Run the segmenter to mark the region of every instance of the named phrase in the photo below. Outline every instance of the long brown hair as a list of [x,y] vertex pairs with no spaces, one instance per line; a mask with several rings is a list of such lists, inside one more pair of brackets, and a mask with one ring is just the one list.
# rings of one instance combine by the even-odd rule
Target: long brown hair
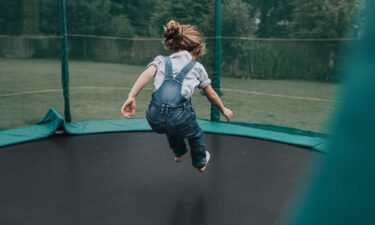
[[182,50],[186,50],[192,54],[193,56],[198,57],[204,55],[206,52],[205,44],[202,38],[200,33],[196,27],[191,25],[182,25],[174,20],[170,20],[164,28],[164,34],[163,32],[164,39],[163,43],[166,49],[176,52]]

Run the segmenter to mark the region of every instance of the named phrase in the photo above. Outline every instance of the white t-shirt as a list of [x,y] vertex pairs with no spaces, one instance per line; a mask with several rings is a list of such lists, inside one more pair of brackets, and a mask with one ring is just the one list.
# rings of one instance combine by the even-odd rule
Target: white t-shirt
[[[205,87],[211,83],[211,81],[208,77],[208,75],[204,67],[201,63],[197,62],[187,75],[183,82],[181,91],[181,95],[187,99],[191,98],[196,87],[201,89]],[[171,54],[170,56],[172,64],[173,72],[173,77],[176,77],[180,70],[192,60],[191,54],[187,51],[182,51]],[[164,57],[159,55],[150,63],[146,66],[148,67],[152,65],[156,66],[157,70],[154,79],[153,87],[153,91],[155,91],[160,87],[164,80],[165,74],[165,61]]]

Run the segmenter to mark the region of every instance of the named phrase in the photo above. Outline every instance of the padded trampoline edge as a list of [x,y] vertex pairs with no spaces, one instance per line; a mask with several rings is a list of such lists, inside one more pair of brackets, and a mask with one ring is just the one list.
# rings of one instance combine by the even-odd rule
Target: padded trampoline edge
[[[292,132],[288,132],[289,127],[282,130],[284,131],[279,131],[267,128],[266,126],[263,128],[259,128],[259,126],[251,127],[251,123],[246,126],[242,125],[223,122],[215,122],[204,120],[197,120],[204,132],[208,133],[249,137],[295,145],[308,148],[319,151],[324,152],[326,148],[318,147],[316,146],[324,146],[326,142],[326,139],[322,137],[323,135],[317,133],[302,131],[298,133],[296,129],[290,129]],[[112,120],[90,121],[66,123],[64,125],[67,134],[78,135],[117,132],[129,132],[136,131],[143,132],[152,131],[145,119],[133,119],[127,120]]]
[[[36,140],[48,137],[54,134],[59,127],[63,126],[67,134],[74,135],[79,135],[118,132],[147,132],[152,131],[145,119],[99,120],[66,123],[61,116],[55,109],[51,108],[43,119],[35,125],[21,128],[9,129],[0,131],[0,147]],[[309,148],[322,152],[326,152],[326,139],[322,134],[284,127],[279,127],[254,124],[244,124],[221,122],[214,122],[206,120],[197,120],[204,132],[208,133],[249,137],[278,142]]]
[[8,129],[0,131],[0,147],[3,147],[11,145],[30,141],[37,140],[48,137],[54,134],[57,129],[62,125],[64,120],[60,114],[54,109],[50,108],[44,118],[39,122],[37,124],[25,127],[12,129]]
[[148,124],[146,120],[142,119],[131,119],[127,120],[99,120],[91,121],[73,122],[64,124],[64,128],[67,134],[76,135],[94,134],[101,133],[121,132],[140,131],[152,131]]

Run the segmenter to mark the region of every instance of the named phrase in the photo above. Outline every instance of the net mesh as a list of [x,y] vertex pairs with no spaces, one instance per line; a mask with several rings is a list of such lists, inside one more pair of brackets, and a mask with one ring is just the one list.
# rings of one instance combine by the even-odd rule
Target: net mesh
[[[359,1],[340,1],[340,7],[335,7],[329,2],[323,3],[328,13],[320,15],[321,5],[285,0],[261,2],[257,1],[233,0],[223,1],[220,13],[215,11],[215,0],[195,1],[161,1],[79,0],[67,2],[67,19],[68,27],[71,113],[73,121],[121,119],[120,108],[137,77],[156,56],[170,54],[162,46],[162,28],[172,18],[183,24],[195,24],[202,33],[206,42],[208,53],[200,59],[212,79],[215,58],[214,51],[215,42],[218,38],[222,41],[221,84],[222,98],[226,106],[235,112],[234,121],[284,126],[321,132],[332,110],[335,100],[335,93],[341,82],[343,73],[341,64],[343,48],[355,46],[360,35],[363,4]],[[61,53],[60,14],[59,1],[47,0],[18,0],[12,1],[0,0],[0,100],[1,106],[0,129],[30,125],[41,119],[49,107],[55,107],[60,113],[64,111],[59,57]],[[192,100],[199,119],[210,119],[210,105],[201,90],[196,90]],[[144,112],[150,100],[152,83],[137,97],[137,118],[144,118]],[[222,37],[215,38],[215,13],[222,16]],[[311,21],[319,20],[325,26],[311,27]]]
[[[62,98],[59,57],[60,47],[60,39],[57,33],[59,24],[57,19],[59,14],[58,5],[56,1],[49,2],[32,0],[28,1],[12,1],[0,0],[0,6],[1,10],[0,17],[0,103],[1,107],[0,112],[0,129],[19,127],[36,123],[42,118],[50,107],[55,107],[58,111],[63,111],[63,103]],[[48,30],[45,22],[48,20],[53,29]],[[51,19],[45,12],[47,11],[56,17],[56,19]]]

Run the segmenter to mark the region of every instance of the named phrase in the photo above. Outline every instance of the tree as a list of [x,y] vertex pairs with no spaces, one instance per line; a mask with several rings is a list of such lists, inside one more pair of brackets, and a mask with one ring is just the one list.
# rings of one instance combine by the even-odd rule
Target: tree
[[119,37],[133,37],[135,32],[133,27],[131,24],[129,19],[124,15],[119,15],[121,16],[116,16],[112,18],[110,29],[110,34]]
[[39,30],[41,34],[59,34],[59,4],[61,2],[54,0],[40,0],[39,21]]
[[150,36],[150,21],[152,16],[155,11],[156,5],[161,5],[165,3],[163,1],[155,0],[141,0],[143,1],[135,0],[126,0],[128,1],[120,0],[112,0],[112,4],[111,13],[112,16],[126,16],[132,27],[132,29],[128,26],[136,35],[141,36]]
[[252,16],[253,7],[249,4],[241,0],[227,0],[224,1],[222,13],[223,14],[222,27],[222,32],[223,36],[234,36],[238,37],[243,36],[249,36],[253,35],[256,29],[255,19]]
[[366,0],[359,0],[354,2],[354,6],[352,18],[351,26],[348,32],[348,33],[351,37],[355,37],[360,38],[362,35],[365,28],[365,21],[366,19],[365,14]]
[[21,0],[13,0],[11,1],[0,1],[0,34],[11,35],[18,35],[22,33],[23,23],[23,10],[22,12],[23,6],[22,8],[23,1]]
[[258,8],[259,16],[259,22],[258,29],[256,33],[256,36],[266,38],[271,37],[275,37],[280,38],[288,36],[288,30],[287,28],[292,8],[289,0],[264,0],[260,2],[255,0],[255,2]]
[[249,41],[240,39],[238,37],[246,37],[253,36],[256,29],[256,25],[252,6],[242,0],[227,0],[223,2],[223,8],[222,12],[223,16],[222,25],[222,36],[236,37],[238,38],[234,39],[223,39],[222,45],[223,53],[223,61],[226,66],[223,69],[223,73],[230,74],[233,76],[242,76],[243,74],[241,71],[244,64],[246,64],[246,58],[247,58],[245,50],[249,44]]
[[350,33],[347,32],[351,26],[353,13],[356,6],[360,0],[294,0],[292,4],[293,8],[292,19],[289,27],[290,37],[303,38],[336,38],[349,37]]
[[207,31],[209,31],[207,24],[208,15],[213,16],[210,12],[210,8],[214,4],[213,0],[204,0],[200,1],[188,0],[184,1],[178,0],[172,0],[170,1],[165,1],[158,5],[152,17],[152,34],[160,36],[162,26],[166,24],[169,20],[174,19],[183,24],[191,24],[196,25],[203,34],[207,35]]
[[111,19],[110,11],[111,9],[111,0],[70,0],[67,7],[68,27],[68,32],[74,34],[81,34],[102,35],[106,35],[109,30],[109,26]]
[[38,34],[39,32],[39,0],[24,0],[24,2],[23,6],[24,10],[23,33],[26,34]]

